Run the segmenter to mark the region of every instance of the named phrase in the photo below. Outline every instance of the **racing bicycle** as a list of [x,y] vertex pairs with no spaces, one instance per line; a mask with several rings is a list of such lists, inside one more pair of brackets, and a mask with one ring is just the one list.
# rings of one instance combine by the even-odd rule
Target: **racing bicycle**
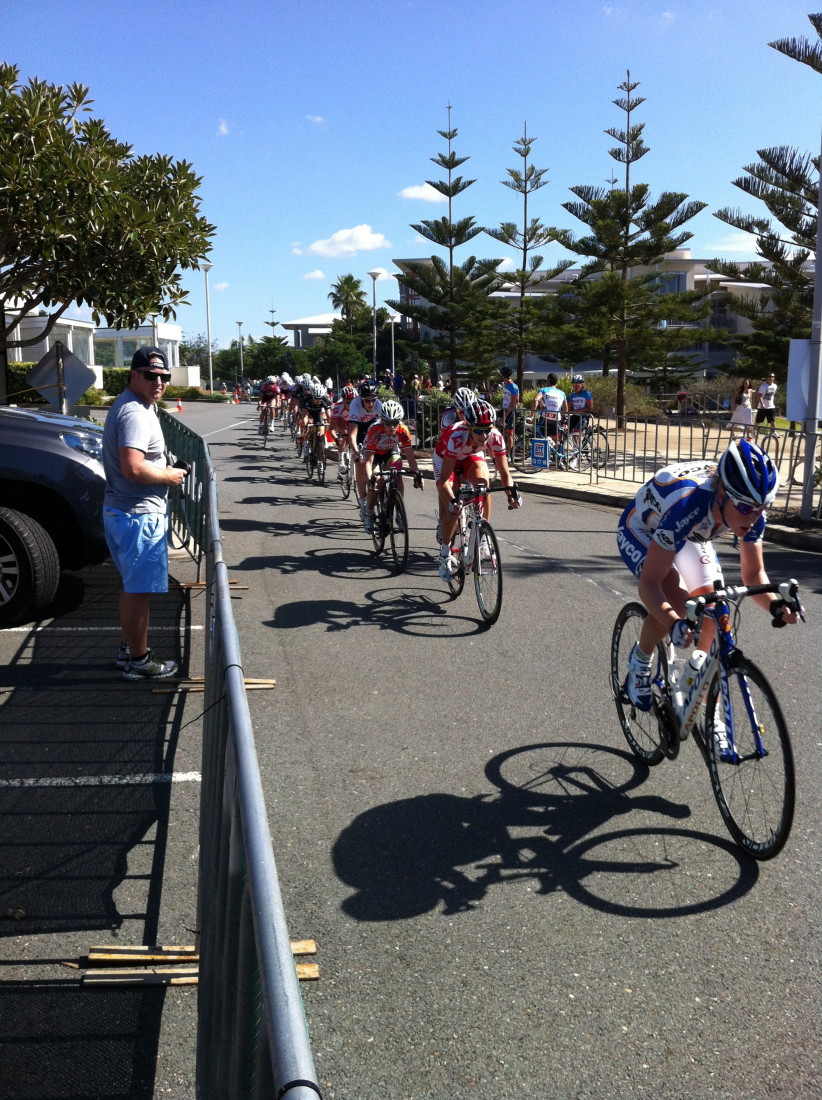
[[518,458],[515,464],[519,469],[544,469],[554,467],[585,473],[593,468],[600,469],[606,465],[609,453],[607,435],[602,428],[594,427],[592,419],[588,418],[581,428],[570,429],[567,422],[557,424],[557,435],[550,436],[538,430],[539,426],[531,417],[526,419],[522,445],[514,449]]
[[[744,598],[774,590],[773,584],[752,586],[732,586],[687,601],[687,616],[697,641],[706,615],[716,622],[716,635],[702,668],[694,671],[669,643],[659,643],[652,661],[653,708],[646,713],[635,708],[624,687],[630,652],[638,639],[647,611],[640,603],[630,603],[621,609],[614,627],[611,646],[611,685],[622,730],[634,754],[651,767],[665,758],[675,759],[685,738],[691,732],[708,770],[720,813],[734,841],[752,858],[765,861],[779,854],[790,834],[795,804],[795,775],[791,741],[779,702],[765,674],[744,655],[734,640]],[[778,585],[780,595],[805,621],[796,580]]]
[[266,447],[272,427],[272,411],[270,405],[266,404],[263,408],[263,416],[260,425],[260,432],[263,449]]
[[458,507],[457,523],[451,542],[451,572],[448,579],[449,589],[455,597],[461,594],[467,573],[473,573],[475,592],[481,616],[488,625],[494,625],[501,611],[503,586],[501,561],[497,537],[485,515],[485,499],[489,492],[498,491],[498,488],[490,489],[485,485],[476,486],[467,482],[461,485],[454,496]]
[[[374,520],[372,538],[376,555],[380,554],[388,541],[396,573],[402,573],[407,565],[409,553],[409,539],[407,513],[403,496],[399,489],[398,483],[402,470],[392,466],[387,469],[372,470],[369,487],[377,493],[374,509]],[[423,488],[422,476],[417,474],[414,478],[414,485]]]
[[352,485],[355,481],[353,473],[351,459],[346,440],[340,442],[339,449],[339,457],[338,482],[343,499],[348,499],[351,493]]
[[325,481],[326,468],[325,439],[326,427],[324,423],[306,425],[305,431],[305,441],[308,447],[308,451],[303,460],[305,464],[307,477],[310,481],[316,472],[318,485],[323,485]]

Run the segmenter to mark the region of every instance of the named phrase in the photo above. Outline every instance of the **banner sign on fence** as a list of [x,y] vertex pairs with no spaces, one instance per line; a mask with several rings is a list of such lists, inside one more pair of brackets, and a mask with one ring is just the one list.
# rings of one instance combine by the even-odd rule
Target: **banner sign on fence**
[[541,439],[535,438],[531,440],[531,465],[535,468],[547,469],[549,465],[549,440],[546,438]]

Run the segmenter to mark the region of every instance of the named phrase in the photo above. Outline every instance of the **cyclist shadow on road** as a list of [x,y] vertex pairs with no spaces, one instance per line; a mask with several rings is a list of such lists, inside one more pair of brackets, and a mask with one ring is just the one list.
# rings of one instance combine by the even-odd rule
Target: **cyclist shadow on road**
[[648,776],[648,768],[626,751],[588,744],[566,742],[524,746],[499,755],[487,763],[486,776],[500,791],[470,798],[437,792],[376,806],[360,815],[340,835],[332,851],[336,875],[356,891],[342,903],[345,913],[362,922],[406,919],[439,909],[444,916],[476,909],[493,887],[523,884],[544,896],[562,891],[594,909],[629,917],[657,918],[688,915],[722,907],[750,890],[758,877],[758,867],[725,838],[669,824],[691,816],[688,806],[637,790]]

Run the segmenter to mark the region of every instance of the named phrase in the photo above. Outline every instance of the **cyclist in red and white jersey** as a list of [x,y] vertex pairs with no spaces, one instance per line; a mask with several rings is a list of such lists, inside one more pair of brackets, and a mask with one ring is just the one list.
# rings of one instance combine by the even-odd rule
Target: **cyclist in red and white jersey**
[[[439,572],[441,578],[448,580],[451,563],[450,546],[457,520],[456,490],[463,481],[478,486],[491,484],[486,454],[490,453],[499,472],[502,485],[508,498],[508,510],[521,507],[521,501],[509,469],[505,440],[496,426],[496,411],[487,401],[478,400],[466,404],[465,419],[442,432],[434,453],[434,470],[438,491],[440,544]],[[486,515],[490,515],[490,498],[486,498]]]
[[[355,396],[355,391],[352,385],[348,384],[342,388],[340,399],[333,403],[329,412],[329,429],[333,437],[341,460],[348,445],[348,424],[350,412],[350,406]],[[342,480],[343,472],[341,466],[338,476],[338,480]]]
[[[415,455],[410,430],[402,423],[403,409],[398,401],[390,399],[383,402],[379,419],[368,428],[362,449],[362,465],[367,485],[375,464],[384,469],[389,466],[401,470],[404,456],[414,477],[415,488],[422,488],[422,478]],[[369,534],[373,531],[374,507],[377,492],[369,486],[367,490],[365,515],[363,520],[365,529]],[[402,477],[397,480],[397,492],[404,493]]]
[[280,391],[275,376],[268,376],[260,387],[258,400],[259,416],[259,421],[258,434],[262,434],[263,422],[266,410],[269,409],[272,421]]

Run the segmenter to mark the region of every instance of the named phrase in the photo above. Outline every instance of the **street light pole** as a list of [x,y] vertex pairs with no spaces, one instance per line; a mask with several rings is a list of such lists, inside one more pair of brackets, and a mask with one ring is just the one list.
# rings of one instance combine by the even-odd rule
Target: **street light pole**
[[210,307],[208,274],[213,265],[206,262],[203,266],[205,281],[206,321],[208,352],[208,362],[209,392],[213,394],[213,372],[212,349],[211,330]]
[[376,382],[377,376],[377,333],[376,310],[376,281],[382,273],[379,269],[367,272],[368,276],[372,278],[372,323],[373,345],[373,375]]
[[[237,321],[239,336],[239,359],[240,379],[244,379],[243,354],[243,346],[242,329],[243,321]],[[235,376],[235,386],[237,383],[237,379]]]
[[275,328],[279,323],[274,320],[274,315],[277,310],[271,309],[269,311],[271,315],[271,320],[264,323],[272,329],[272,336],[273,338]]

